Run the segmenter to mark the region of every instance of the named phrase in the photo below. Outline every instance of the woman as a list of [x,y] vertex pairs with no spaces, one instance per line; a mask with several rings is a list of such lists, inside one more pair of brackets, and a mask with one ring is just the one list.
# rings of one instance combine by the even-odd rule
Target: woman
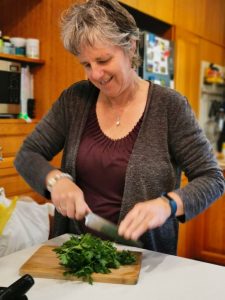
[[[65,47],[76,56],[85,69],[88,80],[76,83],[63,92],[52,108],[29,137],[25,141],[17,156],[15,163],[16,168],[32,187],[41,194],[50,197],[56,208],[55,227],[55,236],[67,232],[81,233],[88,231],[84,224],[84,216],[91,211],[119,225],[119,234],[128,239],[142,239],[145,248],[171,254],[176,254],[178,231],[178,218],[182,221],[187,221],[205,209],[217,198],[221,196],[224,190],[224,182],[222,173],[217,164],[210,145],[201,130],[186,99],[175,91],[154,84],[140,78],[135,71],[139,61],[138,52],[139,31],[133,18],[116,0],[91,0],[83,4],[71,6],[62,18],[62,37]],[[63,148],[63,154],[61,170],[56,169],[48,163]],[[184,188],[179,188],[182,169],[190,181]]]

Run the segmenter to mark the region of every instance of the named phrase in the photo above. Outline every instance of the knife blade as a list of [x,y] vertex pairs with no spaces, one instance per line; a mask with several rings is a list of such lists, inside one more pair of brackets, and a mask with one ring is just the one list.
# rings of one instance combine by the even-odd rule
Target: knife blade
[[137,241],[133,240],[128,240],[124,238],[118,234],[118,228],[116,225],[109,221],[91,212],[85,217],[85,225],[90,228],[102,233],[106,236],[112,239],[116,242],[125,245],[142,248],[143,246],[142,242],[138,240]]

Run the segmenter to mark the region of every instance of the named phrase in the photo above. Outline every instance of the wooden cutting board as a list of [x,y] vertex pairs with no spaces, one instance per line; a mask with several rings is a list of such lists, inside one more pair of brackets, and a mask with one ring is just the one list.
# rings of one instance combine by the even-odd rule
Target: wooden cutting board
[[[67,276],[63,275],[65,268],[59,264],[59,260],[56,253],[51,250],[56,247],[52,246],[45,245],[40,247],[20,269],[20,275],[29,274],[34,277],[54,279],[59,279],[80,281],[82,280],[72,275]],[[111,269],[112,272],[108,274],[93,273],[92,275],[93,281],[98,282],[111,283],[124,284],[128,284],[132,285],[137,283],[141,266],[142,252],[132,252],[136,257],[136,263],[132,265],[128,265],[122,266],[118,269]]]

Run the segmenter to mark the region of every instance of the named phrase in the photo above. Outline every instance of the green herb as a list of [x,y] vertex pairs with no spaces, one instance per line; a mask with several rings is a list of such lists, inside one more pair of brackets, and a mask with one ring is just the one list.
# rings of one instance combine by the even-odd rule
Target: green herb
[[88,281],[91,285],[93,282],[91,275],[93,272],[106,274],[111,272],[110,268],[118,268],[123,265],[133,264],[136,260],[135,255],[128,251],[119,251],[114,247],[112,242],[108,241],[104,241],[99,238],[88,233],[78,236],[71,236],[70,239],[57,248],[53,249],[57,254],[57,255],[60,260],[60,264],[66,268],[64,275],[70,274],[78,277],[85,281]]

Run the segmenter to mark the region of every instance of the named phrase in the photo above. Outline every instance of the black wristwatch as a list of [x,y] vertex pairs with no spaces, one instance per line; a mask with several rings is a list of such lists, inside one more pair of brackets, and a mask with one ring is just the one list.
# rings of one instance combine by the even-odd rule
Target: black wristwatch
[[167,199],[171,209],[170,219],[172,217],[174,217],[176,216],[177,207],[177,204],[175,200],[169,195],[167,193],[163,193],[162,196],[162,197]]

